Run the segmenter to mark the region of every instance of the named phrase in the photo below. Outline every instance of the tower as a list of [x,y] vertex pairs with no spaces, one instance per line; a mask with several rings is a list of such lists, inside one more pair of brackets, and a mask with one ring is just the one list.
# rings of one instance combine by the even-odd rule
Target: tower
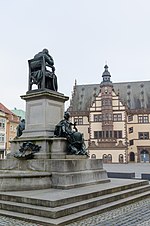
[[113,116],[112,99],[112,95],[113,85],[111,81],[110,80],[110,76],[111,78],[110,72],[108,70],[108,66],[106,65],[104,66],[105,70],[102,75],[103,80],[100,85],[101,91],[101,100],[102,106],[101,104],[102,122],[102,133],[103,133],[102,137],[105,138],[112,138],[113,136]]

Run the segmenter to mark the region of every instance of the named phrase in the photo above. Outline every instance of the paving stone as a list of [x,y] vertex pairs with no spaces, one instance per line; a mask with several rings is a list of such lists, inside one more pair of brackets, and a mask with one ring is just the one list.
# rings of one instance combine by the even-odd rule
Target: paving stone
[[0,226],[41,226],[43,225],[28,222],[26,221],[16,219],[4,216],[1,216],[0,214]]
[[69,224],[66,226],[79,226],[83,225],[92,226],[149,226],[150,224],[150,198],[148,198],[138,202],[112,210],[105,213],[94,216],[86,219],[82,221],[74,222],[76,223]]

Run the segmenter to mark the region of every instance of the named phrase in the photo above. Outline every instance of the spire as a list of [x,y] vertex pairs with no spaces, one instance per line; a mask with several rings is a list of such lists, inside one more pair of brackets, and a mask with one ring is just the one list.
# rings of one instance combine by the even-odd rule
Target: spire
[[104,67],[105,70],[104,71],[102,75],[103,79],[103,82],[102,80],[101,85],[113,84],[112,83],[110,80],[110,76],[111,78],[110,72],[108,71],[108,67],[107,63]]
[[110,72],[108,70],[108,66],[106,65],[104,66],[105,70],[102,75],[103,79],[103,82],[105,80],[106,81],[110,81],[110,76],[111,78]]

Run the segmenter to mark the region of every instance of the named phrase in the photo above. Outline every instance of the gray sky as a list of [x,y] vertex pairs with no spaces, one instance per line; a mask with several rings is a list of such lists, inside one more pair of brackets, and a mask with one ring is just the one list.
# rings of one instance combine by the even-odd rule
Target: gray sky
[[101,77],[106,61],[112,74],[112,82],[149,80],[150,76],[150,0],[0,0],[0,88],[0,102],[10,109],[16,108],[21,109],[25,109],[25,102],[19,97],[27,92],[28,84],[28,59],[31,59],[38,52],[45,48],[49,50],[50,54],[54,59],[59,88],[58,91],[71,98],[71,94],[75,79],[77,79],[77,84],[97,84],[101,82]]

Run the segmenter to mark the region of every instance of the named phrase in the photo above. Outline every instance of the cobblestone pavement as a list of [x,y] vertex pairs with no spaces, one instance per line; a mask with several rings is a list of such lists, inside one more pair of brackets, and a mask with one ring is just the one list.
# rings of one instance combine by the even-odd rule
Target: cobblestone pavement
[[30,223],[26,221],[16,219],[0,215],[0,226],[43,226],[40,224]]
[[[146,199],[142,200],[129,205],[124,206],[107,212],[105,213],[99,214],[92,217],[87,218],[84,220],[69,224],[66,226],[150,226],[150,197]],[[3,216],[0,215],[0,226],[44,226],[40,224],[31,223],[24,221],[7,217]]]
[[86,219],[85,220],[76,222],[68,225],[69,226],[150,226],[150,198],[128,205],[109,211],[105,213],[100,214]]

